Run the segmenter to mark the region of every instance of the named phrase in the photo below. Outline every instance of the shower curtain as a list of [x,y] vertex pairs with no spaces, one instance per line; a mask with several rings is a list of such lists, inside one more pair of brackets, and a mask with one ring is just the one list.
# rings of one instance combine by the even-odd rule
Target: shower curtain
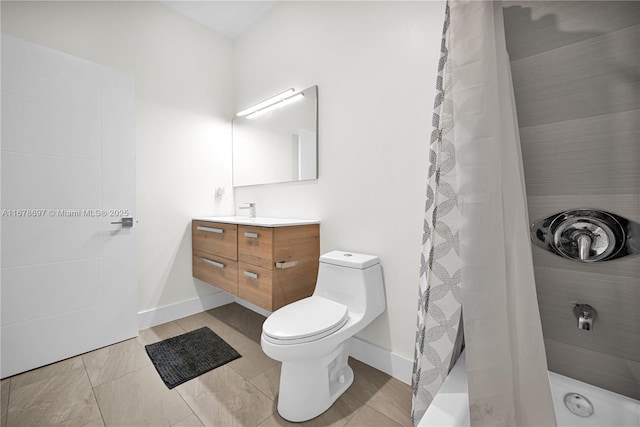
[[501,2],[451,0],[447,4],[438,74],[431,136],[419,292],[418,322],[413,378],[413,422],[417,425],[447,375],[459,329],[463,323],[468,382],[471,425],[476,426],[556,426],[548,379],[545,353],[535,288],[521,153],[509,63],[505,44]]

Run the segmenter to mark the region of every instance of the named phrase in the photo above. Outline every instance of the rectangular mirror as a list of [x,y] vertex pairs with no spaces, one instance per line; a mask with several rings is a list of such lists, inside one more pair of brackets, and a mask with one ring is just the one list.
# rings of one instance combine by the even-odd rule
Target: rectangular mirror
[[232,124],[233,170],[233,187],[317,179],[318,154],[317,121],[317,85],[300,92],[302,96],[291,95],[282,102],[249,115],[234,119]]

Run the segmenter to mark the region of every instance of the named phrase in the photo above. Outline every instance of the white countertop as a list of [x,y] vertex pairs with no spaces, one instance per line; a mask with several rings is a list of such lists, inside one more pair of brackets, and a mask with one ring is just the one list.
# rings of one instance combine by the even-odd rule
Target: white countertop
[[193,220],[225,223],[243,225],[247,225],[267,227],[279,227],[314,224],[319,224],[320,220],[282,218],[258,217],[251,218],[244,216],[222,217],[213,216],[209,217],[202,217],[194,217]]

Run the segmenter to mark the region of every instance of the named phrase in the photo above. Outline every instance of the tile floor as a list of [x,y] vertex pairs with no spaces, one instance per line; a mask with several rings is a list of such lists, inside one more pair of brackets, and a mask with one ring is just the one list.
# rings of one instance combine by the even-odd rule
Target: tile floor
[[[231,304],[141,331],[139,337],[12,377],[1,381],[2,427],[25,426],[255,426],[263,427],[295,425],[308,426],[410,426],[411,391],[409,386],[371,367],[353,359],[349,361],[355,373],[355,382],[328,411],[316,418],[301,424],[289,423],[278,416],[276,409],[280,364],[264,355],[259,342],[261,327],[264,317],[237,304]],[[170,390],[163,383],[145,352],[144,345],[197,329],[206,325],[233,346],[243,357]]]

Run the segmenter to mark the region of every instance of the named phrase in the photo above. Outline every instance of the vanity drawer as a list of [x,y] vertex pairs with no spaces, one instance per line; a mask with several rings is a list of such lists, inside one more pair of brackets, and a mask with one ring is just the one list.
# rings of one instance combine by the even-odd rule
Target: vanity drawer
[[272,278],[273,271],[269,269],[261,268],[254,265],[238,262],[238,297],[254,304],[267,310],[272,311]]
[[219,256],[233,260],[237,260],[237,225],[204,221],[192,221],[192,247],[194,251],[200,251]]
[[273,228],[238,225],[238,261],[255,265],[267,269],[273,269]]
[[193,251],[193,276],[224,291],[237,295],[238,287],[238,263],[232,260],[211,255],[203,252]]

